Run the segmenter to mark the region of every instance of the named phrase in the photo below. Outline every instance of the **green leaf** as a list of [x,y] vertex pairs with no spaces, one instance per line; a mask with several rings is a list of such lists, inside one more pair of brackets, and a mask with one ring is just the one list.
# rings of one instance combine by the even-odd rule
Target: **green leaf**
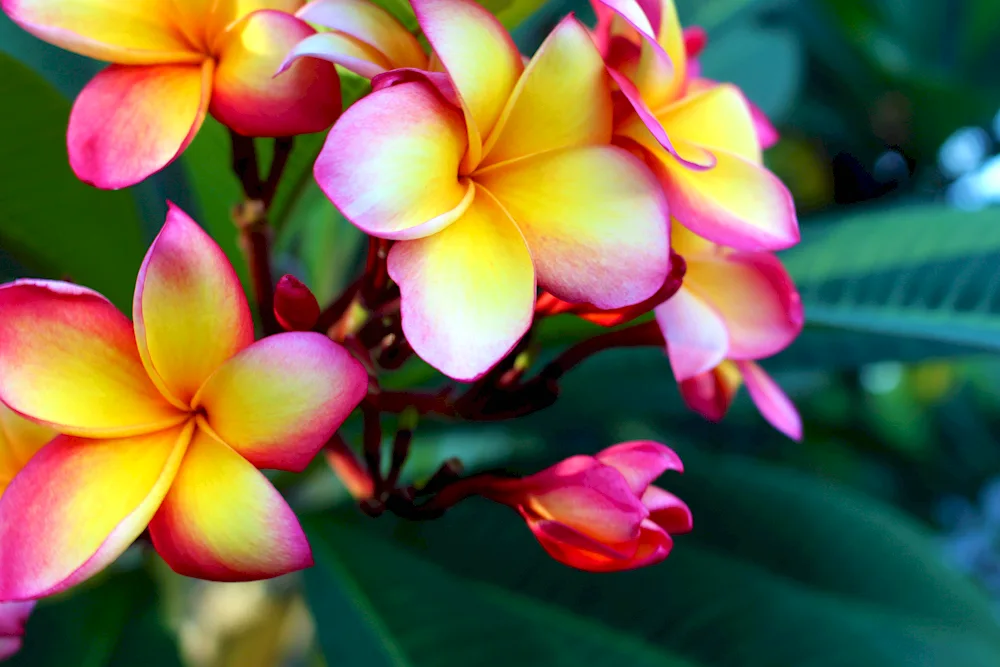
[[802,243],[782,256],[801,293],[808,323],[829,328],[946,344],[954,351],[954,346],[964,346],[968,351],[1000,349],[1000,275],[994,270],[1000,260],[1000,218],[995,210],[970,213],[935,205],[926,205],[857,214],[835,221],[805,227]]
[[58,597],[42,600],[28,621],[23,648],[7,665],[11,667],[106,667],[182,667],[175,640],[164,628],[156,606],[156,588],[145,572],[134,571],[106,576],[98,583],[90,583]]
[[0,121],[10,129],[0,144],[0,162],[8,166],[0,183],[0,243],[15,259],[37,275],[53,278],[65,277],[101,292],[121,307],[129,306],[136,275],[144,253],[142,228],[131,193],[97,190],[80,182],[69,167],[65,144],[65,135],[70,106],[68,101],[32,70],[6,55],[0,54],[0,99],[9,101],[0,112]]

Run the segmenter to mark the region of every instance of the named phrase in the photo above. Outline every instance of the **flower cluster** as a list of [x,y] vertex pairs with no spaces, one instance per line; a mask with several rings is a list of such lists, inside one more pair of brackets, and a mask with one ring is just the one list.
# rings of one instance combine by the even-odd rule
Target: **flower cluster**
[[[672,0],[594,0],[599,23],[591,30],[571,16],[561,20],[531,59],[523,58],[501,24],[475,0],[411,0],[429,51],[390,13],[366,0],[148,0],[134,4],[86,0],[2,0],[3,11],[27,31],[62,48],[111,62],[76,98],[67,133],[70,164],[82,180],[105,189],[137,184],[181,155],[209,113],[232,130],[235,162],[254,151],[253,137],[282,138],[330,129],[313,171],[318,185],[348,220],[371,237],[366,270],[341,296],[325,307],[293,276],[272,281],[266,240],[267,210],[285,161],[279,155],[264,187],[252,159],[236,170],[248,198],[234,220],[248,247],[262,336],[257,340],[251,306],[226,256],[197,223],[173,205],[139,272],[130,321],[101,295],[68,282],[21,280],[0,287],[0,651],[16,650],[26,602],[64,590],[106,567],[137,539],[147,540],[176,572],[222,582],[271,577],[312,565],[309,545],[294,513],[259,469],[302,471],[321,449],[367,511],[428,517],[473,494],[516,508],[547,553],[567,565],[590,571],[626,570],[664,560],[676,534],[691,530],[691,513],[681,500],[651,483],[664,471],[683,468],[677,454],[657,443],[635,441],[569,460],[522,479],[485,474],[463,478],[451,463],[420,487],[397,488],[413,429],[401,418],[388,475],[383,475],[381,413],[417,413],[472,420],[511,418],[541,409],[555,401],[562,376],[575,364],[608,346],[663,345],[686,402],[708,419],[722,419],[741,381],[766,419],[792,438],[802,437],[796,408],[756,362],[785,348],[803,328],[801,300],[774,252],[797,243],[798,229],[792,198],[761,158],[778,133],[737,87],[701,78],[696,57],[706,42],[703,31],[681,29]],[[536,323],[563,312],[612,328],[569,349],[535,373],[529,348]],[[384,391],[378,379],[414,354],[467,388],[430,394]],[[371,80],[371,92],[342,112],[337,66]],[[336,432],[359,405],[364,418],[363,462]]]

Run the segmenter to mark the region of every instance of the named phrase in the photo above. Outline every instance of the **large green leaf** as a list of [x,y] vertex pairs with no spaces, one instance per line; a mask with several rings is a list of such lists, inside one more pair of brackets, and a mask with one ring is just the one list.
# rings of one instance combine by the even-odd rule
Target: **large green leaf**
[[[360,530],[330,516],[325,523],[309,522],[314,541],[326,540],[328,553],[352,573],[354,584],[370,601],[387,599],[385,609],[421,609],[417,616],[462,613],[463,625],[492,623],[483,607],[470,606],[460,592],[466,590],[509,601],[512,608],[552,611],[535,617],[542,629],[556,633],[567,616],[594,636],[628,637],[628,644],[680,655],[696,664],[732,667],[772,666],[985,667],[1000,661],[1000,632],[985,597],[940,562],[933,542],[907,519],[871,500],[801,475],[734,458],[689,455],[687,479],[665,478],[664,484],[686,499],[695,513],[695,533],[678,539],[673,553],[662,566],[604,576],[577,572],[549,560],[518,517],[507,509],[474,500],[438,521],[423,524],[367,522],[368,530],[379,533],[383,542],[364,538]],[[585,664],[627,664],[627,657],[619,656]],[[418,560],[411,564],[392,554],[402,547]],[[439,580],[443,573],[464,583],[444,586]],[[425,634],[424,652],[433,652],[434,638]],[[520,643],[525,633],[507,635],[509,644]],[[415,581],[433,584],[424,597]]]
[[0,163],[7,165],[0,183],[0,245],[23,265],[34,273],[53,278],[65,277],[100,291],[120,306],[129,305],[136,275],[144,253],[142,228],[132,196],[127,192],[99,191],[80,182],[71,171],[66,154],[65,135],[70,106],[68,101],[37,74],[9,56],[0,54],[0,99],[7,101],[0,112],[0,121],[9,129],[0,145]]

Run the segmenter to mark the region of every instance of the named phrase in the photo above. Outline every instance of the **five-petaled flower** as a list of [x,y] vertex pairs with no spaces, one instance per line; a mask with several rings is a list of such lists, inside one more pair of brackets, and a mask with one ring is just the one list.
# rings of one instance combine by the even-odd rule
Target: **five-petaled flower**
[[419,23],[446,73],[399,69],[374,78],[373,93],[351,106],[334,126],[314,170],[319,185],[350,221],[372,236],[396,240],[388,256],[388,271],[401,290],[402,329],[414,350],[432,365],[457,380],[475,379],[501,359],[527,331],[532,318],[537,284],[560,299],[614,309],[643,301],[663,286],[669,271],[667,203],[656,181],[640,160],[624,149],[610,145],[613,115],[610,81],[603,62],[587,30],[571,16],[558,25],[526,67],[510,37],[491,14],[473,0],[413,0]]
[[0,399],[15,411],[62,433],[40,450],[14,478],[0,499],[0,600],[25,600],[55,593],[81,581],[107,566],[147,528],[154,547],[178,573],[214,580],[260,579],[311,565],[311,551],[294,513],[257,467],[301,472],[363,397],[367,388],[367,372],[347,351],[319,333],[283,333],[255,342],[251,312],[237,277],[221,249],[184,212],[172,207],[139,272],[133,305],[134,325],[100,294],[64,282],[24,280],[0,287]]
[[575,568],[597,572],[627,570],[654,564],[666,558],[673,545],[671,535],[689,532],[692,527],[692,515],[685,503],[668,491],[650,484],[666,470],[683,471],[681,460],[670,448],[656,442],[632,441],[610,447],[593,456],[574,456],[542,471],[521,479],[484,478],[475,493],[517,509],[545,550],[558,561]]
[[301,61],[277,78],[273,76],[291,48],[316,31],[290,13],[300,8],[303,0],[189,0],[2,0],[2,10],[24,29],[42,39],[76,53],[113,63],[82,89],[69,119],[68,144],[70,164],[79,178],[100,188],[113,189],[135,184],[170,163],[192,142],[208,112],[238,133],[249,136],[288,136],[324,130],[337,118],[341,108],[339,79],[333,65],[317,60]]

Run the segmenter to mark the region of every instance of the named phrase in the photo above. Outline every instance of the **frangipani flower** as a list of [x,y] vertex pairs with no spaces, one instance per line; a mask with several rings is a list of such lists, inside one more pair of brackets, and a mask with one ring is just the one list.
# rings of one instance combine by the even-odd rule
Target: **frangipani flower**
[[684,471],[680,459],[670,448],[656,442],[636,441],[616,445],[592,456],[574,456],[524,479],[490,479],[476,492],[490,499],[513,507],[520,513],[539,542],[553,558],[571,567],[596,572],[627,570],[654,564],[666,558],[672,547],[671,535],[689,532],[692,527],[691,513],[682,500],[651,483],[666,470]]
[[402,325],[408,341],[420,356],[448,375],[464,381],[478,377],[504,356],[530,327],[537,283],[560,299],[612,309],[642,301],[662,287],[670,268],[666,201],[650,172],[629,152],[610,145],[612,117],[611,91],[605,67],[586,29],[571,16],[558,25],[527,66],[496,19],[474,0],[414,0],[413,5],[423,31],[448,74],[403,70],[376,76],[372,93],[348,109],[332,130],[314,170],[318,183],[334,203],[356,226],[376,237],[396,240],[388,256],[388,271],[401,290]]
[[361,76],[369,79],[388,70],[403,68],[429,69],[429,60],[417,39],[387,11],[367,0],[314,0],[297,12],[297,16],[310,23],[327,29],[300,42],[290,53],[282,69],[288,67],[298,58],[309,56],[335,63]]
[[134,326],[101,295],[79,286],[54,281],[24,280],[0,288],[0,398],[11,408],[62,433],[29,461],[0,498],[0,600],[22,600],[53,594],[86,579],[112,562],[147,527],[155,548],[175,571],[190,576],[223,581],[267,578],[311,565],[310,548],[292,510],[257,468],[301,471],[366,393],[367,376],[362,366],[342,348],[318,333],[282,333],[254,343],[251,314],[238,278],[220,248],[184,213],[172,206],[165,225],[148,252],[138,277],[133,306]]
[[135,184],[175,160],[193,140],[208,112],[238,133],[249,136],[287,136],[324,130],[337,118],[341,108],[338,76],[333,65],[315,60],[303,61],[275,79],[274,74],[292,46],[316,32],[305,22],[289,14],[302,6],[301,0],[51,0],[1,0],[3,11],[23,28],[43,40],[79,54],[114,63],[99,74],[79,94],[69,120],[68,145],[70,164],[79,178],[100,188],[113,189]]
[[10,658],[21,649],[25,625],[35,605],[35,601],[25,601],[23,602],[12,602],[0,603],[0,661]]
[[601,19],[596,37],[623,98],[615,128],[616,142],[642,153],[662,184],[673,216],[692,231],[716,243],[748,251],[785,249],[799,241],[799,231],[792,197],[780,180],[764,167],[753,110],[737,87],[690,78],[685,43],[672,0],[598,0],[594,5]]
[[689,407],[711,421],[720,421],[725,416],[740,385],[744,383],[752,400],[764,418],[778,430],[794,440],[802,440],[802,421],[795,406],[773,379],[754,360],[734,361],[726,360],[713,369],[678,382],[680,393]]

